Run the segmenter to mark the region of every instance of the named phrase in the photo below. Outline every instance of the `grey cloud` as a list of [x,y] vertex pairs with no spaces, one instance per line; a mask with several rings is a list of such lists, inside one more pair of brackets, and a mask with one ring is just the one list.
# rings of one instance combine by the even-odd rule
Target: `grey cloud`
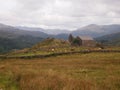
[[[12,2],[16,2],[16,6],[8,13],[10,14],[3,16],[7,13],[1,12],[0,13],[0,20],[1,20],[6,23],[16,25],[30,25],[43,27],[52,28],[70,28],[68,29],[78,28],[85,25],[94,23],[95,24],[108,24],[115,23],[120,24],[120,4],[120,0],[9,0]],[[0,6],[1,9],[1,5]]]

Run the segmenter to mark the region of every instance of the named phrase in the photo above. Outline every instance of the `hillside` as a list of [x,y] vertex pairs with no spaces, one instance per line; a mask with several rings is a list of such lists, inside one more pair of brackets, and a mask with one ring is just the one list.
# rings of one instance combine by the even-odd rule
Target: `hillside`
[[[63,39],[68,36],[67,35],[67,34],[71,34],[70,33],[74,35],[75,36],[83,35],[87,36],[98,37],[109,34],[120,32],[120,25],[118,24],[105,25],[101,25],[92,24],[82,27],[79,28],[73,31],[61,29],[47,29],[39,28],[33,27],[35,28],[31,27],[16,27],[23,30],[34,31],[39,31],[49,34],[56,35],[53,37],[58,37],[59,39],[59,37]],[[62,34],[64,35],[61,35]]]
[[[70,32],[67,30],[51,29],[34,28],[22,27],[15,27],[3,24],[0,24],[0,53],[3,52],[7,52],[14,49],[19,49],[28,48],[34,45],[39,42],[40,42],[44,39],[49,37],[54,38],[67,40]],[[85,36],[90,36],[95,37],[93,38],[100,37],[106,35],[108,35],[107,37],[111,38],[111,40],[105,40],[109,42],[107,43],[106,41],[105,44],[113,44],[114,46],[117,42],[117,45],[119,45],[119,41],[119,35],[112,35],[109,36],[108,34],[110,34],[120,32],[120,25],[99,25],[91,24],[93,25],[89,25],[76,30],[70,33],[73,34],[75,37],[76,35],[80,36],[78,35]],[[53,35],[49,35],[51,34],[55,34]],[[50,34],[46,34],[47,33],[48,33]],[[104,38],[107,36],[103,37]],[[115,36],[116,38],[114,38]],[[116,37],[117,36],[118,36],[118,37]]]
[[87,26],[86,26],[78,29],[72,32],[72,34],[76,36],[80,35],[91,36],[95,38],[96,37],[98,37],[109,34],[120,32],[120,25],[114,24],[116,25],[100,25],[92,24]]
[[37,37],[45,38],[49,37],[49,35],[40,31],[29,31],[16,28],[12,26],[1,24],[0,25],[0,37],[7,38],[16,38],[16,37],[28,35],[28,36]]
[[31,49],[35,50],[38,49],[47,49],[45,50],[49,49],[53,49],[57,48],[55,49],[62,48],[70,46],[70,43],[67,41],[53,38],[47,38],[47,39],[41,42],[36,45],[34,45]]
[[[40,42],[44,39],[48,37],[52,37],[62,39],[67,39],[68,37],[68,35],[64,34],[54,35],[50,35],[43,32],[42,31],[43,30],[42,27],[40,32],[40,30],[37,30],[41,28],[26,28],[28,27],[24,28],[18,28],[11,26],[3,24],[0,24],[0,44],[1,42],[0,47],[0,53],[5,52],[7,52],[14,49],[19,49],[28,48],[39,42]],[[54,32],[54,30],[51,31]]]
[[68,34],[71,32],[71,31],[63,29],[46,29],[34,27],[25,27],[20,26],[16,27],[16,28],[29,31],[39,31],[43,32],[47,34],[54,35],[63,34],[61,33]]
[[43,38],[39,38],[38,36],[38,38],[30,36],[20,36],[16,38],[11,38],[13,39],[9,38],[0,38],[0,53],[3,53],[8,52],[15,49],[18,50],[19,49],[28,48],[39,42],[40,42],[44,39]]
[[101,42],[102,43],[106,45],[113,45],[120,46],[120,32],[116,33],[105,35],[101,37],[96,38],[96,40]]
[[48,54],[56,52],[56,53],[59,52],[64,52],[66,50],[70,50],[70,46],[71,46],[69,42],[64,40],[57,39],[53,38],[48,38],[44,40],[43,41],[36,44],[29,48],[15,51],[14,53],[14,51],[9,53],[11,55],[28,55],[41,54],[39,55],[44,54]]
[[0,24],[0,53],[7,52],[14,49],[21,49],[30,47],[35,44],[42,41],[44,39],[42,38],[47,38],[48,36],[48,35],[42,32],[37,31],[33,32],[35,31],[27,31],[18,29],[14,27],[2,24]]
[[54,36],[54,38],[66,40],[68,40],[69,34],[66,34],[62,33],[64,34],[59,34]]

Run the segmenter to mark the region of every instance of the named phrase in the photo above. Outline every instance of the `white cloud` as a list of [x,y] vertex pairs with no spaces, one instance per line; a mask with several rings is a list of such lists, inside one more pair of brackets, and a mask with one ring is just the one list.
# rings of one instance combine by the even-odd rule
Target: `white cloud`
[[0,19],[1,23],[4,23],[12,25],[17,25],[38,26],[45,28],[67,28],[69,29],[78,28],[82,26],[84,26],[88,24],[109,24],[116,23],[120,24],[120,4],[120,0],[0,0]]

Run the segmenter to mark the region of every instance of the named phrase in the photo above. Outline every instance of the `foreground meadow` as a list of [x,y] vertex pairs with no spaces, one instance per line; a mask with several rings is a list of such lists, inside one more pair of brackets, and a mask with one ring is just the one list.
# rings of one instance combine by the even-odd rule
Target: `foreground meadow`
[[0,90],[120,90],[120,53],[90,53],[86,54],[82,54],[66,55],[54,57],[45,58],[41,59],[18,59],[4,60],[0,60]]

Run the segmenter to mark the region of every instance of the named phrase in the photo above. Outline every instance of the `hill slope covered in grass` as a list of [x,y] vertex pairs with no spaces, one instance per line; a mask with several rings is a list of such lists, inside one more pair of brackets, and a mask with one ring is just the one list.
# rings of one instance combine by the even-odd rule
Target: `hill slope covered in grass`
[[119,46],[120,46],[120,32],[116,33],[115,33],[107,35],[100,37],[99,37],[95,39],[106,45]]
[[15,51],[16,52],[11,52],[8,54],[13,55],[30,55],[41,54],[39,55],[43,54],[41,55],[47,54],[61,52],[65,52],[66,50],[70,50],[71,46],[69,42],[65,40],[63,40],[52,38],[48,38],[44,40],[43,41],[36,44],[29,48]]

